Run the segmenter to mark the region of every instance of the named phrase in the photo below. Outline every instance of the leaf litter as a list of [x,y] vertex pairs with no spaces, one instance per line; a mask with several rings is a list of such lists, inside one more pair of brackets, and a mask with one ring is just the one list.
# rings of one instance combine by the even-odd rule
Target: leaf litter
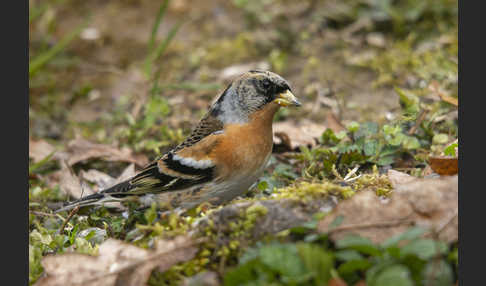
[[36,286],[78,285],[101,286],[146,285],[152,270],[157,269],[160,271],[164,271],[177,263],[187,261],[193,258],[198,250],[197,245],[200,241],[193,240],[187,236],[180,236],[170,240],[156,240],[154,249],[146,249],[140,248],[116,239],[111,238],[102,243],[99,247],[99,252],[98,256],[92,256],[84,254],[70,253],[50,255],[43,258],[42,262],[46,275],[37,281]]
[[[361,191],[347,200],[343,201],[327,216],[319,222],[318,231],[323,232],[329,232],[332,240],[336,241],[350,234],[355,234],[369,239],[376,243],[380,243],[393,236],[404,232],[412,225],[419,226],[429,229],[430,233],[436,233],[439,239],[448,242],[455,242],[458,238],[458,176],[431,178],[415,178],[393,171],[390,179],[394,187],[393,195],[386,199],[381,199],[372,192],[366,191]],[[333,227],[333,223],[339,216],[344,218],[339,226]]]

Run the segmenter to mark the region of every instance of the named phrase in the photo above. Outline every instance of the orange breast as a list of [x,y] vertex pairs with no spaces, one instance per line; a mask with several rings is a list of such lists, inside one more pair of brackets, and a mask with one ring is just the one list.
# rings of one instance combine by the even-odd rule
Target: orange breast
[[216,160],[219,167],[218,174],[219,179],[225,179],[229,177],[233,174],[251,174],[262,167],[272,150],[273,143],[272,124],[273,116],[278,108],[269,104],[268,106],[252,114],[248,123],[244,124],[234,124],[226,125],[224,129],[224,136],[213,150],[211,156]]

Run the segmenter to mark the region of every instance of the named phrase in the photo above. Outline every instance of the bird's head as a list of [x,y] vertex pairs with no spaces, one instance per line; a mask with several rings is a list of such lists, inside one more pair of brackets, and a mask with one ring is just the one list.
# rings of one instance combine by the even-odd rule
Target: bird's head
[[251,70],[245,73],[233,81],[220,96],[216,102],[211,106],[211,114],[219,119],[224,123],[242,123],[247,121],[251,113],[266,108],[275,112],[279,107],[296,106],[300,106],[301,104],[292,93],[289,83],[283,78],[275,73],[268,71]]

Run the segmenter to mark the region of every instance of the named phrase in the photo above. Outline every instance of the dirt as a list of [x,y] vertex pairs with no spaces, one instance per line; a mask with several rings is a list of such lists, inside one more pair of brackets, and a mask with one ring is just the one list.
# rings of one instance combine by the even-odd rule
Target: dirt
[[[140,70],[146,55],[148,42],[160,1],[93,1],[68,1],[53,10],[55,23],[52,35],[57,41],[88,19],[88,28],[98,33],[96,39],[77,39],[67,48],[65,56],[74,58],[77,63],[68,68],[53,68],[53,73],[57,76],[53,84],[58,92],[70,94],[88,84],[95,92],[73,104],[67,117],[69,122],[90,122],[101,119],[104,115],[111,112],[114,105],[122,95],[142,96],[147,82]],[[182,96],[197,99],[204,104],[190,106],[192,110],[187,110],[187,105],[175,105],[172,114],[182,114],[187,120],[181,120],[186,126],[199,120],[200,113],[224,87],[230,79],[223,82],[218,76],[225,67],[263,60],[277,41],[284,41],[265,25],[254,29],[247,23],[243,9],[236,7],[232,1],[190,1],[182,0],[171,2],[157,34],[158,41],[162,40],[172,26],[182,19],[184,23],[163,57],[155,66],[161,69],[161,83],[206,82],[221,84],[220,91],[191,91],[169,90],[160,95],[170,99]],[[309,20],[307,14],[308,2],[304,1],[300,4],[286,4],[296,6],[282,14],[292,21],[281,26],[291,38],[290,43],[280,43],[282,47],[289,46],[285,68],[278,72],[292,83],[294,92],[305,105],[301,110],[291,111],[287,115],[295,120],[308,119],[327,126],[326,113],[332,109],[319,101],[319,97],[325,97],[338,103],[339,118],[344,123],[352,121],[384,121],[388,113],[398,107],[397,97],[392,89],[387,87],[373,89],[372,82],[377,76],[368,70],[350,67],[346,62],[347,54],[343,51],[362,44],[363,39],[358,36],[354,38],[356,43],[346,44],[347,34],[317,26],[319,22]],[[42,30],[41,25],[31,28],[31,39],[37,39]],[[44,94],[45,90],[31,88],[31,101],[38,100],[32,97]],[[308,34],[299,34],[299,29],[307,27]],[[228,50],[224,45],[238,45]],[[47,123],[38,128],[46,128]],[[274,9],[283,9],[281,5]]]

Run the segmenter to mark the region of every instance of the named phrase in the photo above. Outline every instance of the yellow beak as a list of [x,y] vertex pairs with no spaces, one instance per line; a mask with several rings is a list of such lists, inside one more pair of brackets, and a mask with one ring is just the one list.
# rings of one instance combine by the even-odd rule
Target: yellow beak
[[298,107],[302,105],[301,104],[291,92],[290,90],[286,90],[285,92],[279,94],[275,100],[274,101],[278,104],[284,107],[290,106],[294,106]]

